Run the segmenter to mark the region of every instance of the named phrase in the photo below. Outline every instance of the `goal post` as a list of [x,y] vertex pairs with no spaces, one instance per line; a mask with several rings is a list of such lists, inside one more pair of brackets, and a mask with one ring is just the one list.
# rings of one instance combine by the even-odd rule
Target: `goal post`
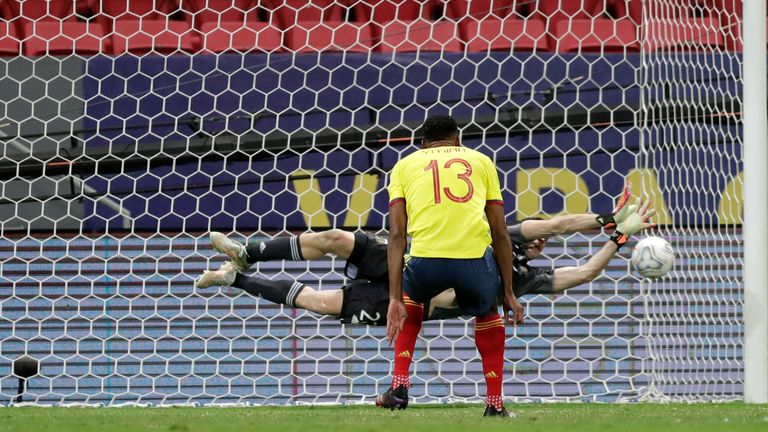
[[768,192],[768,95],[766,59],[766,3],[761,0],[744,0],[743,33],[750,36],[744,38],[744,101],[743,105],[744,141],[744,256],[744,400],[749,403],[768,403]]

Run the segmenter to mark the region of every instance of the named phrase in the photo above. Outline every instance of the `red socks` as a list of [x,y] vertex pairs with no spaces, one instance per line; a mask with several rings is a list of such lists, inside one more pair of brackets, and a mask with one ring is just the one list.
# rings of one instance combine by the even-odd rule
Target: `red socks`
[[498,410],[503,409],[502,394],[503,364],[505,337],[505,328],[501,318],[497,312],[494,311],[481,317],[477,317],[475,321],[475,342],[482,359],[483,371],[486,382],[487,391],[486,404],[494,406]]
[[402,330],[395,341],[395,346],[394,371],[393,375],[392,388],[397,388],[400,384],[410,388],[409,369],[414,353],[415,343],[421,328],[423,317],[423,305],[412,300],[404,293],[404,299],[408,315],[406,319]]

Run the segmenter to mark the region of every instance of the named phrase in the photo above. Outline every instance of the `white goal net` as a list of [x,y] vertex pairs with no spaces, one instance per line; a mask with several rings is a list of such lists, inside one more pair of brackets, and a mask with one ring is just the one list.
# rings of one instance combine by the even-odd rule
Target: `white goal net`
[[742,267],[743,263],[742,212],[742,139],[741,116],[742,87],[741,28],[741,2],[733,0],[698,2],[653,1],[645,8],[643,29],[646,35],[641,71],[642,107],[640,114],[643,143],[638,156],[639,165],[652,168],[653,175],[644,178],[643,189],[648,195],[663,200],[666,206],[656,205],[663,212],[656,218],[666,223],[659,233],[672,241],[677,251],[677,269],[663,281],[644,284],[645,318],[644,327],[648,349],[646,362],[652,388],[651,396],[685,400],[735,399],[741,397],[743,380]]
[[[218,230],[244,242],[332,227],[380,234],[386,232],[386,175],[399,158],[417,148],[420,125],[429,114],[452,114],[461,124],[464,144],[492,156],[500,172],[509,224],[530,216],[610,211],[626,180],[655,201],[659,231],[678,252],[677,266],[664,281],[648,283],[630,271],[626,247],[597,280],[557,295],[524,297],[526,324],[507,332],[504,395],[509,401],[607,401],[668,398],[692,400],[740,399],[742,390],[741,262],[741,13],[738,0],[414,1],[127,0],[100,2],[24,0],[0,3],[0,230],[0,404],[13,400],[18,388],[12,362],[26,355],[40,361],[40,373],[28,379],[23,400],[41,404],[320,403],[370,402],[389,386],[393,351],[385,345],[383,328],[340,324],[337,319],[270,303],[233,288],[196,290],[193,281],[200,273],[225,261],[209,247],[208,232]],[[481,401],[485,385],[470,320],[427,321],[417,343],[410,394],[418,402]],[[294,280],[325,291],[345,284],[342,260],[329,257],[320,260],[263,262],[252,268],[260,277]],[[596,231],[550,239],[543,258],[532,263],[547,268],[583,264],[608,238]]]

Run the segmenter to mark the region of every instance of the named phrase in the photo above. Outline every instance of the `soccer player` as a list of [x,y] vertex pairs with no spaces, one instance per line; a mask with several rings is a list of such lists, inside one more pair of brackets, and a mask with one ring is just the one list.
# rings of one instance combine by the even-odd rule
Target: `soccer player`
[[[440,292],[453,287],[461,312],[475,317],[475,342],[481,357],[487,390],[485,416],[511,416],[503,404],[501,392],[505,328],[497,309],[497,299],[501,297],[505,319],[509,322],[509,310],[515,325],[523,323],[523,308],[517,300],[512,289],[512,248],[504,218],[504,210],[498,174],[490,158],[477,151],[460,146],[458,125],[451,116],[440,115],[427,118],[422,127],[424,137],[421,148],[397,162],[392,170],[388,187],[389,197],[389,234],[388,259],[390,298],[387,320],[387,340],[395,343],[394,373],[391,388],[376,399],[376,406],[402,409],[408,406],[407,390],[410,385],[409,368],[423,317],[424,304]],[[411,236],[410,259],[405,263],[406,233]]]
[[[206,272],[195,282],[200,289],[215,286],[232,286],[275,303],[287,305],[338,318],[345,324],[385,325],[389,299],[385,239],[370,235],[334,229],[317,233],[304,233],[298,236],[280,237],[261,243],[246,246],[227,238],[224,234],[213,232],[210,237],[213,247],[232,259],[217,270]],[[653,214],[653,210],[640,208],[630,214],[632,207],[619,204],[613,213],[601,215],[590,214],[558,216],[549,220],[526,220],[508,228],[515,256],[513,262],[515,296],[555,293],[594,280],[609,263],[613,255],[628,238],[640,230],[652,227],[647,221]],[[352,280],[340,289],[318,290],[295,281],[285,280],[273,280],[240,274],[257,261],[318,259],[327,254],[333,254],[346,261],[344,274]],[[618,226],[612,236],[601,249],[583,265],[556,269],[531,267],[528,262],[539,257],[549,236],[612,226]],[[431,299],[425,307],[425,320],[447,319],[461,316],[453,289],[448,289]]]

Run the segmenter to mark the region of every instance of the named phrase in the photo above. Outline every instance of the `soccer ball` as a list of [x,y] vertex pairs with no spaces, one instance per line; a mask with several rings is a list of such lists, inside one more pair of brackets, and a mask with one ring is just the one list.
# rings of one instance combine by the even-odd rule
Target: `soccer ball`
[[647,278],[658,278],[663,276],[672,269],[675,259],[675,254],[671,246],[665,239],[658,237],[646,237],[638,242],[632,253],[631,260],[631,264],[634,270],[641,275]]

